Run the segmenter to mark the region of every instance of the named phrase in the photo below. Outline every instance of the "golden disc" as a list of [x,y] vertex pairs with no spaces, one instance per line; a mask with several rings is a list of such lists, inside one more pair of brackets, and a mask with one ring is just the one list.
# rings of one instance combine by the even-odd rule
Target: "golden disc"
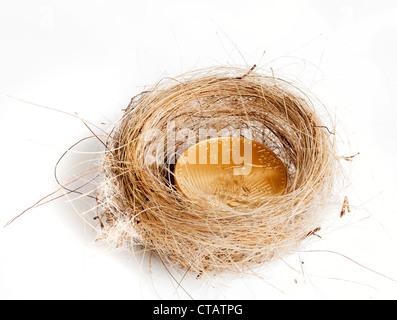
[[286,169],[282,162],[273,151],[261,144],[251,140],[235,137],[219,137],[202,141],[186,149],[178,159],[174,171],[176,187],[187,197],[195,200],[202,199],[210,201],[214,204],[221,202],[233,207],[243,204],[256,206],[261,204],[267,197],[285,192],[287,184],[287,174]]

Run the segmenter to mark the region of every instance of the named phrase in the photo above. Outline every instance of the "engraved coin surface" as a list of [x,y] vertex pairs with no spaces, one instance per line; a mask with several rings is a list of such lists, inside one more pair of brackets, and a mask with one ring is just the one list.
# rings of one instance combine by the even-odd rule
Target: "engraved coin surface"
[[186,197],[197,200],[201,199],[209,201],[216,205],[222,203],[234,207],[244,204],[257,206],[264,202],[269,196],[281,194],[286,191],[287,181],[287,171],[282,162],[273,151],[261,144],[251,140],[235,137],[219,137],[202,141],[190,147],[183,152],[178,159],[174,171],[175,185]]

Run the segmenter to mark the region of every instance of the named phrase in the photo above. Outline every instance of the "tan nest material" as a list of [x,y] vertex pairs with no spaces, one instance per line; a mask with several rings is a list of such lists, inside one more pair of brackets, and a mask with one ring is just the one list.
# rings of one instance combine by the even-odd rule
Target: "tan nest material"
[[[235,68],[217,68],[197,71],[176,78],[163,80],[152,88],[133,98],[123,117],[112,129],[104,161],[105,176],[100,190],[99,237],[119,246],[139,245],[158,256],[164,263],[196,272],[215,271],[243,271],[250,267],[276,259],[296,250],[303,240],[313,233],[324,221],[334,186],[338,162],[334,154],[334,134],[323,123],[311,100],[300,90],[288,82],[250,70]],[[195,142],[204,139],[198,134],[203,131],[225,136],[232,135],[237,131],[242,136],[249,131],[251,139],[268,147],[280,158],[287,170],[288,182],[286,192],[266,198],[258,205],[247,204],[236,207],[225,205],[214,206],[212,202],[189,199],[175,187],[173,179],[173,164],[178,157],[192,142],[186,138],[186,132],[195,133]],[[174,147],[163,142],[171,129],[177,135]]]

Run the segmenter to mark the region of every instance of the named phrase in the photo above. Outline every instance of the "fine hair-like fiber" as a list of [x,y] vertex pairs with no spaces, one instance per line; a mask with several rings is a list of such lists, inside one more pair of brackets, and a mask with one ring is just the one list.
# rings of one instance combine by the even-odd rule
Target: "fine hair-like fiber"
[[[233,271],[242,272],[252,266],[265,263],[291,253],[323,223],[333,194],[339,163],[335,151],[335,137],[326,121],[327,113],[319,114],[320,104],[316,104],[301,90],[289,82],[251,70],[231,67],[198,70],[175,78],[164,79],[146,91],[133,98],[121,119],[111,129],[103,162],[104,172],[102,181],[97,194],[99,205],[98,237],[115,245],[129,248],[138,245],[156,254],[165,264],[201,273],[208,271]],[[287,170],[288,182],[286,192],[263,199],[261,203],[252,203],[234,207],[223,204],[214,205],[210,194],[205,201],[189,199],[174,186],[173,179],[173,165],[180,154],[192,143],[218,135],[225,136],[236,135],[236,131],[238,136],[247,137],[268,147],[280,158]],[[170,129],[171,122],[173,132],[178,133],[172,147],[163,141]],[[206,137],[199,136],[202,131],[209,133]]]

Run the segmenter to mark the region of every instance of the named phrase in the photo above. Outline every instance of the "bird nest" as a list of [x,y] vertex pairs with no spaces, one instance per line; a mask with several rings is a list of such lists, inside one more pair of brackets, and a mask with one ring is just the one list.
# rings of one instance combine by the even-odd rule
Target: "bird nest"
[[[110,133],[103,162],[104,174],[98,195],[99,209],[98,217],[101,222],[98,228],[99,238],[127,248],[138,245],[155,254],[166,264],[201,273],[207,271],[242,271],[251,266],[271,261],[292,252],[323,223],[334,189],[338,163],[334,148],[334,136],[324,122],[327,112],[320,114],[320,105],[315,105],[308,95],[289,82],[249,70],[234,68],[218,68],[201,70],[170,79],[164,79],[150,89],[134,97],[120,120],[115,124]],[[273,151],[285,166],[287,175],[286,190],[282,193],[262,198],[261,202],[243,203],[237,207],[224,204],[214,205],[210,195],[200,200],[187,196],[175,186],[174,166],[180,155],[190,146],[202,140],[221,136],[229,136],[246,138],[261,144]]]

